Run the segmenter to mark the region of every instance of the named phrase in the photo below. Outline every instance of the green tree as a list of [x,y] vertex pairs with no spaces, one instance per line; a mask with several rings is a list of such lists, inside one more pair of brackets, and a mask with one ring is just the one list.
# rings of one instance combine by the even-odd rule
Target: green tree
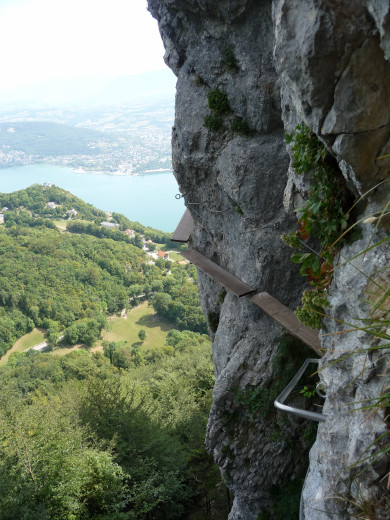
[[121,346],[115,350],[112,356],[112,362],[115,367],[119,368],[126,369],[130,368],[133,364],[133,358],[132,353],[130,347],[126,346]]
[[2,401],[0,411],[0,518],[37,519],[95,518],[95,515],[113,513],[119,510],[127,494],[125,479],[126,475],[108,451],[104,451],[90,441],[87,430],[80,424],[77,418],[75,404],[76,388],[64,394],[62,399],[33,398],[29,403],[14,401],[8,405]]
[[183,502],[187,501],[188,491],[184,483],[185,453],[177,437],[170,435],[158,422],[150,417],[148,409],[151,405],[148,395],[145,391],[145,385],[137,385],[127,379],[123,385],[118,378],[113,377],[108,379],[93,379],[88,384],[88,390],[84,398],[82,413],[83,422],[93,428],[98,438],[115,446],[116,459],[121,466],[131,477],[129,481],[131,502],[138,519],[146,516],[158,518],[179,518],[183,511]]
[[120,347],[120,343],[116,342],[112,342],[104,341],[102,343],[103,348],[103,352],[106,357],[109,358],[111,364],[113,364],[113,355],[116,350]]
[[142,329],[138,332],[138,336],[141,342],[144,342],[146,338],[146,333],[144,329]]
[[137,233],[136,233],[132,241],[134,245],[138,248],[142,249],[144,244],[143,243],[142,236]]

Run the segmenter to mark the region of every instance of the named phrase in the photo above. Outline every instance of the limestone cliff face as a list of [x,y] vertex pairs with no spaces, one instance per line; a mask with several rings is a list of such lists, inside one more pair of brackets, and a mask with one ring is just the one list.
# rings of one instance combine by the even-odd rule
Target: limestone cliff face
[[[174,172],[195,222],[190,245],[257,290],[266,291],[294,310],[306,285],[297,268],[290,260],[291,250],[280,241],[281,233],[296,227],[295,209],[307,185],[293,173],[283,135],[302,121],[323,140],[336,160],[351,192],[358,197],[389,175],[389,159],[375,159],[390,152],[390,25],[389,2],[382,0],[257,0],[148,0],[150,12],[157,18],[166,50],[165,60],[177,76],[176,116],[172,139]],[[228,294],[208,276],[199,272],[200,295],[205,314],[211,323],[216,380],[206,442],[235,497],[230,519],[253,520],[267,511],[275,499],[275,489],[282,489],[290,480],[303,477],[307,466],[306,455],[312,444],[305,433],[310,427],[303,420],[277,414],[269,402],[286,372],[310,354],[288,337],[282,328],[247,299]],[[350,497],[358,488],[365,499],[376,501],[378,519],[386,507],[380,481],[389,469],[383,459],[357,479],[347,469],[386,428],[382,411],[365,421],[363,411],[347,415],[348,403],[380,394],[384,381],[384,363],[379,354],[369,355],[361,353],[341,359],[345,353],[367,346],[371,337],[361,333],[322,337],[326,353],[322,361],[321,379],[328,396],[325,403],[326,422],[321,424],[310,457],[310,465],[303,492],[302,516],[308,519],[351,518],[355,513],[348,501],[335,499],[337,494]],[[385,247],[372,249],[364,258],[364,267],[347,264],[337,270],[331,290],[332,315],[349,323],[353,317],[368,316],[367,275],[388,287],[386,269],[389,253]],[[341,258],[349,259],[386,233],[383,227],[375,231],[372,223],[363,224],[363,238],[342,250]],[[381,208],[389,196],[385,184],[370,193],[362,207],[366,216]],[[258,408],[254,414],[244,397],[258,391]],[[323,332],[333,332],[342,326],[328,319]],[[210,110],[208,96],[214,92],[217,107]]]

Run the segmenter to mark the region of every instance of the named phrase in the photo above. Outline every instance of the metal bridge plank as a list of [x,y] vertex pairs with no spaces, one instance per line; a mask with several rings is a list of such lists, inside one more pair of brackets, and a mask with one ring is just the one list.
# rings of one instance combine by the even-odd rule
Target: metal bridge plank
[[172,241],[187,243],[192,232],[193,224],[193,220],[191,214],[188,209],[186,209],[176,229],[172,235],[171,238]]
[[288,308],[267,292],[260,292],[248,298],[287,330],[306,344],[319,355],[322,356],[321,345],[319,337],[319,331],[306,326],[298,320],[293,311]]
[[197,267],[210,276],[221,285],[234,294],[239,297],[244,296],[255,291],[254,289],[218,265],[214,262],[207,258],[196,250],[192,249],[181,253],[183,256]]

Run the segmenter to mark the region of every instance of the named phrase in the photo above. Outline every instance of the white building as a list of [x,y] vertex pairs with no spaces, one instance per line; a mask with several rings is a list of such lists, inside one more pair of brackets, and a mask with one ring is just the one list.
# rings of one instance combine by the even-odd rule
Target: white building
[[118,229],[119,228],[119,224],[104,221],[99,224],[103,227],[110,229],[114,229],[114,228]]

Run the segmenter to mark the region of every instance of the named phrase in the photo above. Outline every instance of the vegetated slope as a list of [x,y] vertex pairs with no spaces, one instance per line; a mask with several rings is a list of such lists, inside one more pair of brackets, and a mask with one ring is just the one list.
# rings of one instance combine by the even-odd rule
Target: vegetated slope
[[61,357],[31,351],[12,358],[0,371],[0,519],[18,518],[59,520],[65,518],[105,520],[158,519],[199,518],[226,519],[229,504],[220,473],[205,449],[204,436],[214,379],[209,339],[205,336],[175,331],[169,341],[174,347],[174,352],[165,357],[129,370],[117,369],[101,354],[76,351]]
[[33,108],[0,110],[0,166],[12,166],[31,163],[48,162],[70,167],[108,172],[125,171],[129,173],[142,172],[152,169],[171,168],[171,132],[173,117],[173,98],[164,100],[153,97],[138,105],[133,102],[118,105],[118,101],[79,108]]
[[[74,224],[74,220],[70,220],[67,211],[74,209],[77,213],[77,224],[81,220],[91,223],[98,224],[107,219],[107,213],[86,202],[65,190],[52,185],[45,187],[37,183],[25,189],[5,194],[0,193],[0,209],[5,207],[12,211],[5,214],[6,225],[12,218],[16,224],[30,216],[33,217],[35,223],[43,221],[36,220],[38,216],[47,218],[47,227],[55,227],[52,220],[63,218]],[[170,241],[170,234],[141,224],[130,220],[122,214],[112,212],[112,220],[119,225],[121,230],[132,229],[139,234],[144,234],[146,240],[150,239],[159,244],[165,244],[169,247],[176,248],[177,244]],[[54,202],[57,207],[47,207],[48,202]],[[117,237],[114,230],[109,234],[110,238]],[[90,234],[87,227],[83,227],[83,233]],[[30,225],[34,225],[29,218]],[[122,236],[122,240],[128,239]]]
[[[40,216],[50,218],[59,218],[61,217],[70,218],[65,212],[74,208],[78,213],[76,218],[94,221],[97,219],[104,220],[106,217],[106,213],[85,202],[81,199],[64,190],[53,185],[45,187],[39,184],[35,184],[27,188],[10,193],[0,193],[0,209],[5,207],[19,215],[23,212],[29,211],[34,216]],[[54,202],[60,207],[52,208],[47,206],[47,202]],[[6,220],[12,217],[7,213]]]
[[[64,518],[108,520],[204,518],[219,520],[226,518],[230,500],[219,471],[205,449],[204,438],[214,379],[209,338],[200,332],[172,330],[168,332],[165,346],[146,350],[114,342],[103,342],[104,354],[77,350],[61,357],[32,350],[10,354],[8,363],[0,368],[0,520],[14,518],[59,520]],[[34,186],[26,190],[0,197],[0,205],[10,208],[5,213],[5,224],[0,226],[0,344],[2,354],[20,336],[37,325],[46,328],[49,342],[56,346],[62,333],[67,343],[81,342],[91,346],[106,323],[106,315],[137,303],[139,294],[150,295],[177,327],[205,331],[206,325],[198,302],[195,267],[178,265],[160,259],[148,265],[145,252],[132,244],[122,230],[110,231],[103,237],[59,231],[53,221],[77,206],[77,219],[95,232],[105,214],[58,188]],[[57,208],[47,208],[47,200],[59,203]],[[161,239],[168,238],[156,230],[149,230]]]
[[100,153],[105,146],[109,145],[113,146],[113,137],[99,131],[65,125],[57,123],[45,121],[35,122],[30,121],[22,122],[18,121],[14,122],[0,123],[0,149],[22,151],[28,155],[39,156],[52,156],[82,154],[94,155]]
[[[101,330],[106,324],[106,316],[136,304],[138,295],[163,294],[170,302],[164,308],[170,320],[182,329],[206,332],[206,324],[200,308],[197,292],[195,270],[192,266],[172,265],[164,261],[148,264],[146,254],[121,231],[105,230],[103,238],[82,234],[61,233],[52,221],[70,207],[79,207],[77,218],[95,217],[95,223],[90,224],[96,230],[102,229],[96,223],[102,220],[103,213],[60,189],[34,186],[26,190],[0,197],[0,205],[4,205],[13,210],[5,212],[5,225],[0,226],[0,256],[2,268],[0,274],[0,355],[4,354],[18,338],[36,326],[47,328],[49,341],[56,345],[62,335],[68,344],[83,343],[90,345],[98,338]],[[57,200],[60,205],[49,215],[45,204],[47,198]]]

